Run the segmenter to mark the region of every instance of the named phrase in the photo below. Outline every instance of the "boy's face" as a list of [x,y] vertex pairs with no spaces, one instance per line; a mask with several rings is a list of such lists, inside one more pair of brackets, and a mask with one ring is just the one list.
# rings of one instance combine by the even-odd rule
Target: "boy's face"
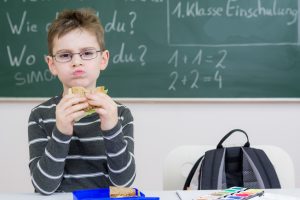
[[[70,87],[77,86],[81,86],[87,88],[95,88],[97,79],[100,74],[100,70],[104,70],[108,64],[109,56],[109,52],[107,51],[95,52],[101,50],[98,43],[95,35],[83,29],[76,29],[72,31],[59,38],[55,37],[53,44],[53,53],[54,57],[50,56],[47,57],[47,62],[50,70],[53,75],[57,75],[59,79],[62,83],[64,88],[64,93],[67,92]],[[92,56],[92,60],[90,55],[93,55],[93,52],[96,57]]]

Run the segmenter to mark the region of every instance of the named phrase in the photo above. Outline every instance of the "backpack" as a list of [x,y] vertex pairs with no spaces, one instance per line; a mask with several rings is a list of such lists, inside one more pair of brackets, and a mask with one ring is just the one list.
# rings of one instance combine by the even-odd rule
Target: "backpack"
[[[263,150],[250,147],[250,144],[248,136],[246,132],[240,129],[234,129],[228,133],[221,139],[216,148],[205,152],[203,156],[199,158],[190,171],[183,188],[184,190],[191,189],[207,190],[212,189],[224,189],[236,186],[251,188],[257,188],[261,189],[270,188],[281,188],[276,172],[271,162]],[[243,146],[237,147],[223,147],[222,143],[234,132],[238,132],[242,133],[247,137],[247,141]]]

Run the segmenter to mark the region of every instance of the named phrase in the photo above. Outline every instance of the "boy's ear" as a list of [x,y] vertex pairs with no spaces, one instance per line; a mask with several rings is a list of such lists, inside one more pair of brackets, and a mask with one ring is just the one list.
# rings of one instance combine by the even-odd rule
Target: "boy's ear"
[[106,50],[101,53],[101,58],[102,56],[100,63],[100,70],[102,70],[106,69],[107,66],[109,61],[109,52],[110,51]]
[[52,74],[52,75],[56,76],[57,75],[57,71],[56,67],[54,63],[53,57],[49,56],[45,56],[45,60],[48,65],[48,67],[50,71]]

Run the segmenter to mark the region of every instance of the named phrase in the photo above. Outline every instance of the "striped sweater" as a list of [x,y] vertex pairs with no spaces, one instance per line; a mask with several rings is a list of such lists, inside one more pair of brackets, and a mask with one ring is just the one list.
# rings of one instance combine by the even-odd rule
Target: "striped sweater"
[[107,187],[111,185],[127,187],[131,185],[135,178],[134,140],[133,137],[133,118],[129,109],[123,105],[118,104],[118,114],[119,120],[117,124],[113,129],[107,131],[103,131],[99,128],[101,122],[97,113],[88,116],[83,118],[74,124],[74,132],[72,136],[68,136],[61,133],[56,126],[55,114],[56,106],[63,96],[56,96],[32,109],[29,119],[28,128],[29,150],[30,158],[29,165],[31,176],[31,180],[36,192],[48,195],[57,192],[69,192],[79,189],[90,189],[94,188]]

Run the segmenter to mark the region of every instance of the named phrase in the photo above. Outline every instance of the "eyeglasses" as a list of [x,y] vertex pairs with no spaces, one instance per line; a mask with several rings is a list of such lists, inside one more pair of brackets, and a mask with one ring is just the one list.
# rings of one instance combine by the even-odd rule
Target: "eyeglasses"
[[98,52],[101,52],[101,50],[89,49],[83,51],[78,53],[64,52],[58,53],[51,56],[58,62],[63,63],[70,62],[75,54],[79,54],[82,60],[90,60],[96,58],[98,54]]

